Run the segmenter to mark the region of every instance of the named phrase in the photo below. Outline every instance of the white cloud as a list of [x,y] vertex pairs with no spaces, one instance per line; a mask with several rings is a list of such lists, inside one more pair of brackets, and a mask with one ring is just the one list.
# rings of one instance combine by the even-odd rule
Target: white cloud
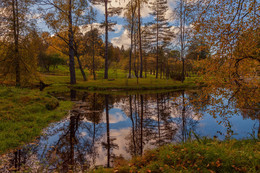
[[130,39],[128,35],[129,35],[127,30],[125,29],[122,35],[118,37],[115,37],[111,39],[111,43],[115,46],[120,47],[123,45],[126,49],[130,47]]
[[116,24],[113,29],[116,31],[113,33],[120,33],[121,29],[122,31],[123,25]]
[[[122,0],[124,1],[120,0],[122,1],[118,0],[111,0],[111,3],[108,4],[108,8],[115,7],[120,7],[125,8],[126,6],[130,1],[131,0]],[[145,6],[144,4],[141,10],[141,16],[144,17],[148,17],[150,12],[151,12],[151,11],[148,6],[147,3]],[[105,13],[105,10],[104,5],[94,5],[94,8],[95,6],[97,10],[103,14]],[[120,17],[124,17],[124,9],[119,16]]]
[[[124,121],[128,120],[127,119],[127,118],[123,113],[117,112],[115,113],[109,113],[109,123],[113,124],[114,123],[118,123]],[[106,123],[106,116],[103,116],[102,122]]]
[[[90,31],[91,29],[91,25],[90,24],[88,25],[83,25],[79,27],[81,32],[84,34]],[[104,29],[100,28],[100,25],[102,24],[98,23],[93,23],[92,25],[93,29],[96,28],[98,29],[101,34],[102,34],[106,33],[104,31]]]
[[[96,28],[97,29],[99,30],[100,34],[105,34],[105,28],[103,28],[99,27],[102,25],[99,23],[93,23],[92,25],[92,29]],[[81,32],[84,34],[87,32],[89,32],[91,29],[91,25],[89,24],[87,25],[83,25],[79,27]],[[115,30],[114,33],[120,33],[123,27],[123,25],[117,24],[112,28]]]

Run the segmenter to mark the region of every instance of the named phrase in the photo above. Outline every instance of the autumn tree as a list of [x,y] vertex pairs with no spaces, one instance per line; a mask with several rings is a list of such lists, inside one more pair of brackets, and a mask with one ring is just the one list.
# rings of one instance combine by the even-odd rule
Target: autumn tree
[[[203,81],[209,86],[203,91],[206,94],[213,93],[218,96],[212,104],[217,104],[217,103],[223,107],[215,108],[213,113],[222,112],[223,108],[226,109],[232,103],[241,109],[252,109],[257,110],[259,107],[259,98],[255,97],[259,95],[259,66],[260,60],[259,56],[260,44],[260,34],[259,29],[260,17],[260,4],[258,0],[235,0],[231,1],[227,0],[217,1],[204,0],[196,6],[199,12],[194,23],[195,35],[198,38],[202,38],[205,40],[205,44],[209,45],[211,49],[211,58],[199,61],[198,68],[199,66]],[[229,101],[224,104],[224,98]]]
[[[93,26],[92,23],[90,27],[91,27],[90,31],[85,34],[84,39],[84,44],[86,51],[87,55],[88,56],[92,57],[92,60],[88,68],[90,69],[92,74],[93,74],[93,79],[96,80],[96,74],[95,70],[98,69],[99,66],[101,66],[99,59],[100,56],[103,56],[103,52],[102,49],[104,48],[103,43],[103,41],[100,34],[98,29],[97,28],[93,28]],[[87,53],[87,50],[91,50],[92,51],[88,51]]]
[[186,58],[192,60],[198,60],[205,59],[210,56],[210,48],[209,46],[205,44],[203,40],[192,39],[192,40],[188,47],[187,52]]
[[28,79],[27,77],[33,75],[37,68],[32,66],[38,64],[34,64],[36,59],[35,60],[34,50],[32,50],[32,55],[28,57],[28,50],[26,50],[27,46],[30,46],[30,44],[37,36],[37,32],[35,37],[30,38],[31,34],[29,33],[35,32],[35,28],[32,24],[32,17],[29,13],[30,11],[30,7],[36,2],[29,0],[2,0],[0,3],[0,7],[1,19],[0,23],[1,33],[1,39],[3,50],[0,60],[1,66],[6,67],[2,69],[4,76],[11,75],[9,74],[14,74],[15,78],[15,82],[16,86],[20,86],[22,83],[26,83]]
[[[76,83],[75,64],[74,59],[75,53],[77,56],[77,53],[75,47],[75,41],[74,36],[77,28],[79,27],[76,27],[85,23],[84,18],[86,16],[85,9],[86,11],[88,5],[88,1],[84,0],[67,0],[65,4],[64,1],[60,0],[56,1],[57,0],[40,0],[40,4],[41,6],[40,10],[42,11],[44,19],[49,28],[61,39],[67,44],[69,52],[69,59],[70,77],[70,81],[71,85]],[[78,57],[79,66],[81,70],[84,80],[86,80],[85,74]],[[67,33],[65,37],[65,35],[61,35],[60,33],[65,33],[63,32]]]
[[259,24],[260,20],[259,16],[260,14],[259,10],[260,6],[257,0],[248,1],[250,0],[243,1],[239,0],[230,1],[226,0],[215,2],[205,0],[203,2],[204,6],[198,6],[200,14],[194,24],[196,30],[195,34],[197,38],[203,38],[206,44],[211,47],[212,56],[211,60],[206,62],[211,64],[203,65],[207,68],[205,70],[206,74],[214,75],[219,82],[229,83],[231,88],[234,83],[241,87],[245,84],[254,88],[257,84],[256,80],[253,79],[257,77],[256,69],[260,62],[259,55]]

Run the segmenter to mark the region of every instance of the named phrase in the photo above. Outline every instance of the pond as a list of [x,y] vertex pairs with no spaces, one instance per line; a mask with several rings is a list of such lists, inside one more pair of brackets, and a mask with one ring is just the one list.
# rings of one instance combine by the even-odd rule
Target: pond
[[134,156],[143,154],[145,150],[150,149],[170,143],[179,142],[184,142],[190,139],[196,139],[195,136],[215,138],[222,140],[226,138],[235,138],[239,139],[251,137],[257,137],[259,132],[259,109],[255,110],[239,109],[234,100],[231,105],[224,97],[221,104],[225,104],[225,106],[211,103],[211,98],[217,97],[212,94],[202,99],[197,99],[203,91],[181,91],[147,94],[134,94],[130,93],[114,94],[113,95],[71,90],[70,92],[54,95],[59,99],[65,99],[75,101],[75,107],[70,111],[68,116],[59,122],[51,124],[35,142],[22,147],[18,150],[0,157],[4,166],[0,168],[0,172],[4,172],[30,170],[41,172],[52,172],[56,170],[59,172],[67,172],[70,170],[77,172],[83,171],[97,166],[112,167],[114,160],[122,158],[129,159]]

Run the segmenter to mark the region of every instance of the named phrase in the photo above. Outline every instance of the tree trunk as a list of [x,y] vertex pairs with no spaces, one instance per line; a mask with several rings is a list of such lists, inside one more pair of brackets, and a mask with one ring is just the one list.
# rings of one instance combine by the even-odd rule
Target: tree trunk
[[108,11],[107,6],[108,0],[105,0],[105,70],[104,79],[108,79]]
[[184,62],[185,64],[184,59],[184,42],[185,26],[185,14],[183,10],[184,6],[183,8],[183,0],[181,0],[180,19],[181,36],[181,52],[182,68],[182,81],[181,79],[182,83],[183,83],[185,79],[185,66]]
[[75,71],[74,54],[74,49],[73,44],[74,40],[73,36],[72,19],[72,0],[69,0],[69,13],[68,17],[69,21],[69,34],[68,32],[69,40],[69,60],[70,76],[70,84],[76,84],[76,76]]
[[158,44],[159,40],[159,29],[158,22],[159,18],[158,20],[158,13],[157,16],[157,37],[156,40],[157,38],[156,42],[157,46],[156,50],[157,48],[156,52],[157,56],[156,54],[156,80],[158,77],[159,63],[158,65],[159,61],[159,49],[158,51],[159,47],[159,42]]
[[95,67],[95,36],[93,32],[92,31],[93,31],[92,26],[91,24],[91,26],[92,40],[93,47],[92,48],[92,62],[93,68],[92,66],[93,70],[93,79],[96,80]]
[[95,67],[95,46],[93,46],[93,55],[92,59],[93,63],[93,68],[92,66],[93,70],[93,79],[96,80]]
[[87,81],[87,79],[83,68],[78,54],[79,53],[76,52],[75,51],[76,55],[78,62],[81,73],[83,77],[83,80],[86,81]]
[[128,78],[131,78],[131,64],[132,54],[133,40],[133,36],[134,22],[134,15],[135,11],[134,13],[135,10],[133,8],[132,0],[131,1],[131,6],[132,16],[131,31],[131,37],[130,35],[131,39],[131,42],[129,56],[129,74]]
[[140,0],[138,0],[138,24],[139,40],[139,50],[140,66],[140,78],[144,77],[143,76],[143,64],[142,49],[142,45],[141,30],[141,14],[140,9],[141,7]]
[[14,42],[15,52],[14,50],[15,56],[15,71],[16,81],[16,85],[18,88],[21,84],[20,77],[20,64],[19,47],[19,27],[18,4],[17,0],[12,0],[12,4],[13,20],[13,30]]

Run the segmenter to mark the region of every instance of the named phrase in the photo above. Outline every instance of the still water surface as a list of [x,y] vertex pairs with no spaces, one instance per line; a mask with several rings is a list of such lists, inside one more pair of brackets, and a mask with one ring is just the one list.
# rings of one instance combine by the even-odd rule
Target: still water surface
[[[257,137],[259,130],[259,120],[256,118],[259,111],[243,110],[237,109],[235,103],[225,106],[225,110],[218,110],[216,105],[211,105],[209,97],[205,100],[196,100],[199,93],[198,91],[183,91],[153,94],[135,94],[109,95],[70,90],[72,92],[55,95],[59,99],[73,100],[76,104],[74,109],[70,111],[68,116],[60,122],[54,123],[44,130],[43,135],[34,143],[25,146],[20,149],[1,158],[6,163],[5,167],[0,169],[0,172],[8,172],[11,170],[19,170],[30,169],[34,172],[50,172],[57,170],[60,172],[67,172],[70,170],[77,172],[98,166],[111,167],[115,158],[122,158],[129,159],[133,156],[142,154],[147,149],[154,148],[169,143],[185,141],[192,137],[196,134],[200,136],[214,137],[221,140],[229,137],[238,139],[252,137]],[[227,104],[227,101],[223,98],[223,104]]]

